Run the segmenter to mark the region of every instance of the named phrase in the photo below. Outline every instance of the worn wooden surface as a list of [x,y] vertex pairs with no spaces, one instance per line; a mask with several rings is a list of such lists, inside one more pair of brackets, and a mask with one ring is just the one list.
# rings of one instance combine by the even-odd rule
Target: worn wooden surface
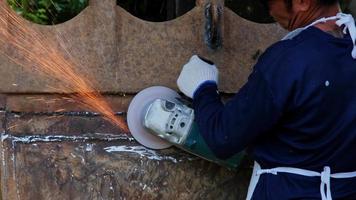
[[[0,99],[2,109],[0,113],[1,131],[1,182],[2,198],[14,200],[85,199],[209,199],[245,199],[249,177],[251,173],[251,163],[245,160],[241,168],[235,172],[208,162],[175,148],[157,151],[145,148],[133,140],[130,134],[123,133],[119,128],[113,126],[99,116],[78,107],[72,102],[57,95],[3,95]],[[107,97],[116,112],[126,111],[130,96],[111,96]],[[58,107],[65,108],[66,111],[58,111]]]

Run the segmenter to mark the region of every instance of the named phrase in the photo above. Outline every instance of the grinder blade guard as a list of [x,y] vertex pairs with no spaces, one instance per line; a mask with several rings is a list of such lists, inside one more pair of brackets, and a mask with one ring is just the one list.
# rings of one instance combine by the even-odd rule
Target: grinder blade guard
[[[197,125],[194,122],[194,110],[186,105],[180,98],[179,94],[174,91],[166,87],[154,86],[141,91],[133,100],[130,104],[128,115],[128,122],[130,130],[133,136],[138,142],[147,147],[152,148],[153,141],[150,140],[160,141],[159,145],[153,146],[157,149],[168,148],[168,144],[172,144],[181,149],[205,159],[230,168],[238,168],[244,153],[242,152],[237,154],[226,160],[222,160],[217,158],[210,149],[199,132]],[[132,116],[142,116],[138,118],[133,119]],[[131,112],[144,112],[133,114]]]

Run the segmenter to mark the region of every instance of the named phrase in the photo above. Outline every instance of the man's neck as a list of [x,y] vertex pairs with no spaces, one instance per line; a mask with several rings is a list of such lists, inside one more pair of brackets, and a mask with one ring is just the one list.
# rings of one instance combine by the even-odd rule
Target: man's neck
[[[335,24],[335,21],[337,20],[333,20],[323,23],[319,23],[314,26],[318,28],[321,30],[334,36],[339,38],[344,36],[343,35],[341,28]],[[335,5],[333,6],[325,7],[321,9],[320,15],[314,20],[319,19],[325,17],[329,17],[334,16],[338,13],[341,12],[339,5]]]

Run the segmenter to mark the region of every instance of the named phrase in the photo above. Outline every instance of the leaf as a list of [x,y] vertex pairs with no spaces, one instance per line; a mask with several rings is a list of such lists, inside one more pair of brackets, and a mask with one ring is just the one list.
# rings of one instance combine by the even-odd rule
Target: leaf
[[88,0],[7,0],[7,2],[14,11],[25,18],[36,23],[43,24],[49,24],[60,23],[68,20],[72,18],[83,10],[88,4]]

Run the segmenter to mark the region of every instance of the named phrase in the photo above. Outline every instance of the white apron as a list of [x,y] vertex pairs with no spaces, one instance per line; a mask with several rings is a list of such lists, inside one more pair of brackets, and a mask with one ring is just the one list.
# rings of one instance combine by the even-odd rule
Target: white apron
[[[260,165],[256,162],[255,162],[253,171],[246,199],[249,200],[252,198],[255,189],[259,181],[259,177],[263,174],[271,174],[278,175],[278,173],[288,173],[311,177],[320,177],[321,179],[320,189],[321,199],[324,200],[332,200],[330,184],[330,178],[351,178],[356,177],[356,171],[354,172],[339,173],[331,174],[331,170],[329,166],[325,166],[323,172],[318,172],[296,168],[286,167],[280,167],[269,169],[261,169]],[[354,18],[350,14],[339,13],[335,16],[326,18],[322,18],[317,20],[309,25],[305,27],[299,28],[287,34],[282,40],[286,40],[291,39],[298,35],[304,30],[319,23],[324,23],[330,20],[337,20],[335,23],[339,26],[345,26],[343,31],[345,35],[348,31],[352,40],[353,44],[353,49],[351,54],[354,59],[356,59],[356,46],[355,42],[356,38],[356,31]]]
[[331,174],[331,170],[330,167],[326,166],[322,172],[318,172],[296,168],[286,167],[280,167],[269,169],[261,169],[260,165],[256,162],[255,161],[253,172],[248,190],[247,198],[245,199],[249,200],[251,199],[257,184],[259,180],[259,177],[263,174],[269,174],[278,175],[278,173],[289,173],[303,176],[312,177],[320,177],[321,179],[320,189],[321,199],[324,200],[332,200],[330,182],[330,178],[344,179],[345,178],[352,178],[356,177],[356,171],[354,172],[338,173]]

